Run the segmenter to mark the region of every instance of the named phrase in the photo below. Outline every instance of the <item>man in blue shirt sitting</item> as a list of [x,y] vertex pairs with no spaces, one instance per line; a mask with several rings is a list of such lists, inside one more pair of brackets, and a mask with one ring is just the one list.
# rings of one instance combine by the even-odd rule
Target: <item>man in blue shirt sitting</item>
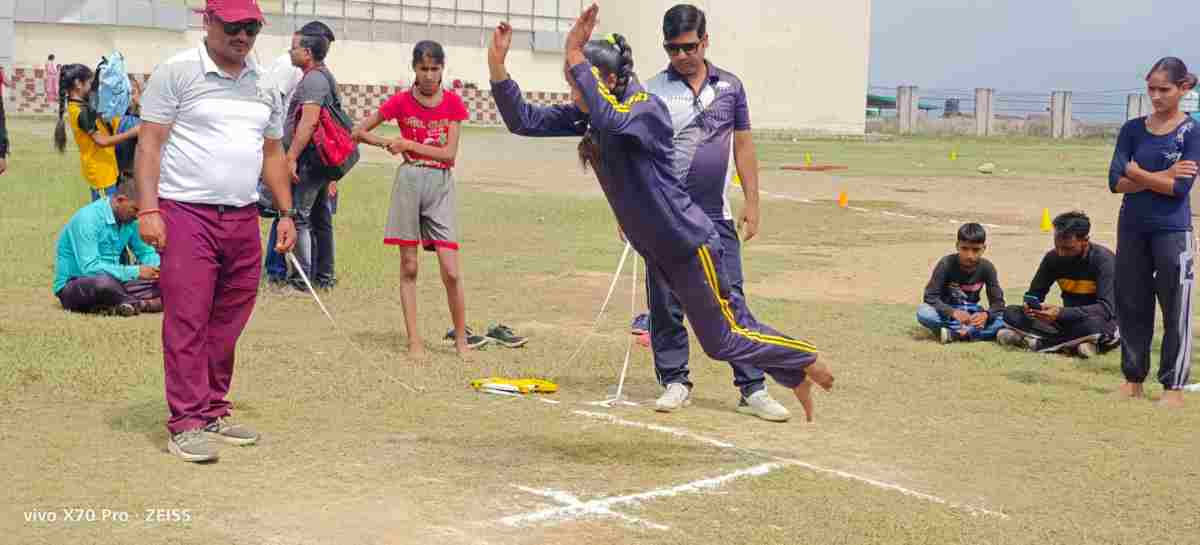
[[[133,316],[143,312],[161,312],[163,307],[158,284],[160,257],[154,249],[142,241],[138,233],[137,217],[138,211],[134,182],[123,182],[113,196],[93,202],[75,213],[58,237],[53,290],[64,308],[70,311],[114,313],[121,316]],[[126,247],[131,249],[140,265],[122,265],[119,260]]]

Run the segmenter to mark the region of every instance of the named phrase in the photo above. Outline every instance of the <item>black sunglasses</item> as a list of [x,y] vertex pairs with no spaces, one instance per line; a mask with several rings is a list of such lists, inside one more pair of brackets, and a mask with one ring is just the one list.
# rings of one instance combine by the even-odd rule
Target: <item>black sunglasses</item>
[[238,22],[226,22],[212,16],[216,20],[222,24],[224,33],[230,36],[236,36],[245,30],[248,37],[255,37],[261,30],[263,25],[262,22],[255,20],[249,20]]
[[668,42],[663,44],[664,49],[669,55],[673,55],[679,52],[683,52],[689,54],[695,52],[702,42],[694,42],[677,44]]

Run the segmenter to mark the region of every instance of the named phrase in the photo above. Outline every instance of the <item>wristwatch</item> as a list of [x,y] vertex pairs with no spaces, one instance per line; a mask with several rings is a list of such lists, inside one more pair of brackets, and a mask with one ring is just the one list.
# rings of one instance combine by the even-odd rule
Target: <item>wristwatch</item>
[[295,208],[288,209],[279,211],[279,219],[288,218],[293,219],[297,216],[297,212]]

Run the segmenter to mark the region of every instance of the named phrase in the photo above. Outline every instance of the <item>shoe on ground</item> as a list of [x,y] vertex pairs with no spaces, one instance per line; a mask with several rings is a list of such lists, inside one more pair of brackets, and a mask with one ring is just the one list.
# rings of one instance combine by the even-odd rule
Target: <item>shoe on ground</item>
[[217,449],[209,440],[207,436],[201,428],[197,428],[170,435],[168,442],[168,452],[188,462],[208,462],[217,460],[219,456]]
[[131,317],[136,316],[140,313],[138,309],[133,303],[122,303],[112,307],[112,313],[118,316],[125,317]]
[[747,397],[743,397],[739,402],[737,409],[739,413],[756,416],[764,420],[775,422],[785,422],[790,419],[790,412],[781,404],[772,398],[767,391],[764,389],[756,392]]
[[163,312],[164,308],[161,298],[154,298],[154,299],[138,301],[135,305],[139,313],[159,313]]
[[1080,357],[1084,359],[1095,357],[1099,354],[1099,348],[1095,343],[1089,342],[1084,342],[1077,346],[1077,352]]
[[655,410],[659,412],[672,412],[682,408],[690,404],[690,390],[686,385],[679,383],[673,383],[666,386],[666,391],[655,401]]
[[528,342],[528,338],[516,335],[511,328],[502,324],[497,324],[489,328],[487,332],[486,337],[492,341],[509,348],[517,348],[523,346]]
[[[467,336],[467,346],[471,349],[481,349],[490,343],[491,341],[488,337],[477,335],[472,331],[470,327],[466,327],[465,332]],[[443,338],[443,344],[453,345],[457,342],[454,328],[450,328]]]
[[242,446],[251,445],[257,442],[260,436],[257,432],[243,425],[233,423],[226,417],[221,417],[213,421],[203,428],[205,435],[212,440],[218,440],[230,444]]
[[952,333],[949,328],[944,327],[939,329],[939,339],[942,345],[949,344],[954,341],[954,337]]
[[1034,337],[1030,336],[1025,336],[1024,341],[1025,346],[1030,350],[1036,352],[1040,350],[1041,346],[1040,340]]
[[998,332],[996,337],[997,343],[1003,346],[1025,348],[1024,336],[1017,332],[1011,329],[1005,328]]

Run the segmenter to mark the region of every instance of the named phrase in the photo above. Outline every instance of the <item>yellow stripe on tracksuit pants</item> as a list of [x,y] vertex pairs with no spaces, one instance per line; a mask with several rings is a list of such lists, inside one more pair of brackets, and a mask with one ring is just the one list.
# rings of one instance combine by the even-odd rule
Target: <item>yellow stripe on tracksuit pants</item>
[[715,255],[719,257],[722,246],[719,237],[715,235],[692,256],[663,263],[647,259],[647,266],[655,269],[657,278],[674,294],[682,307],[692,332],[711,359],[759,369],[786,388],[793,388],[804,382],[806,376],[805,369],[817,360],[817,351],[812,344],[782,334],[767,325],[757,321],[746,306],[742,297],[724,295],[727,291]]
[[720,305],[722,313],[728,322],[731,329],[737,335],[759,342],[790,348],[809,353],[817,353],[816,347],[804,341],[781,336],[770,335],[747,329],[739,325],[730,306],[729,301],[721,297],[719,278],[711,254],[706,246],[701,246],[698,250],[699,255],[714,296]]

